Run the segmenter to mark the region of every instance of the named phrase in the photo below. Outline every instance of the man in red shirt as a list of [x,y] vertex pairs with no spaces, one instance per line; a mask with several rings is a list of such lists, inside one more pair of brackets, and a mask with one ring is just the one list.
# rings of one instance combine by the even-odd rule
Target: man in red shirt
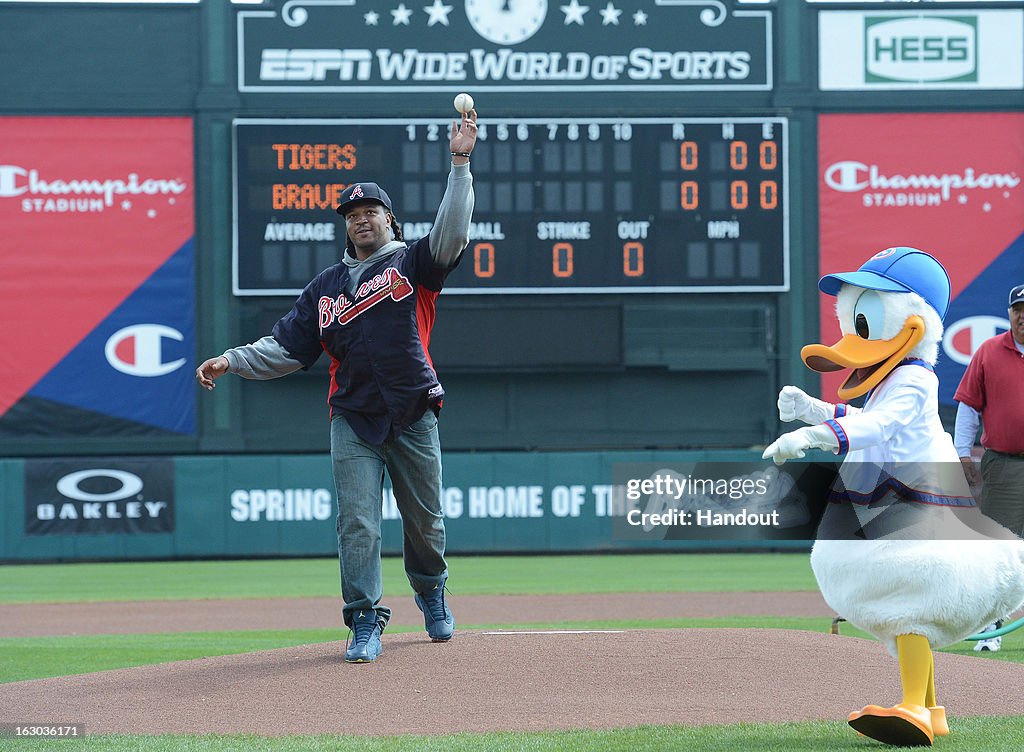
[[[971,454],[980,421],[983,426],[981,443],[985,450],[982,458],[980,476],[983,483],[979,505],[983,512],[1018,535],[1024,535],[1024,285],[1018,285],[1010,291],[1008,305],[1009,331],[986,340],[975,352],[953,398],[959,402],[956,418],[954,441],[969,483],[975,486],[980,478]],[[998,651],[1001,637],[978,641],[974,649],[979,651]],[[998,622],[984,631],[999,627]]]

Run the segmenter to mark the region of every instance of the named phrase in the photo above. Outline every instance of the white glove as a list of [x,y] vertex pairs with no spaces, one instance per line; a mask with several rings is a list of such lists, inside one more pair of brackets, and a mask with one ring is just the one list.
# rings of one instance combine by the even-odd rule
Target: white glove
[[835,416],[835,405],[823,401],[810,396],[796,386],[786,385],[780,391],[777,403],[780,419],[784,422],[799,420],[812,425],[819,424]]
[[803,427],[782,435],[777,440],[767,447],[762,455],[762,459],[772,458],[776,465],[781,465],[787,460],[799,458],[804,458],[807,449],[823,449],[835,452],[839,447],[838,439],[833,431],[825,425]]

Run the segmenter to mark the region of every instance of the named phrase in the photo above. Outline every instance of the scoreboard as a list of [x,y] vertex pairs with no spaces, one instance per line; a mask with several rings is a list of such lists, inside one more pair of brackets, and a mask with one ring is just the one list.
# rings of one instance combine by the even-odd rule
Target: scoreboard
[[[538,293],[783,291],[788,289],[788,121],[775,117],[743,118],[629,118],[481,119],[472,164],[476,200],[470,242],[457,269],[450,275],[444,292],[457,294]],[[341,190],[355,182],[377,182],[388,192],[407,241],[429,234],[450,173],[449,119],[236,119],[233,123],[234,173],[234,291],[236,295],[295,295],[320,270],[338,261],[345,242],[344,221],[334,211]]]

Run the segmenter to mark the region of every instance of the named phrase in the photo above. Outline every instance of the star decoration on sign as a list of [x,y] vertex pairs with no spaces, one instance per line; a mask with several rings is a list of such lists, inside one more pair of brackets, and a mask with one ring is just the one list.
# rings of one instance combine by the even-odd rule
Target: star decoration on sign
[[364,18],[366,25],[371,26],[369,25],[377,26],[379,19],[379,14],[374,11],[370,11],[364,14]]
[[123,200],[121,203],[121,208],[125,211],[130,210],[132,205],[130,200]]
[[453,6],[449,5],[443,5],[441,0],[434,0],[433,6],[424,7],[424,11],[428,13],[429,17],[427,25],[428,27],[438,23],[449,26],[448,14],[453,10]]
[[647,24],[648,15],[642,10],[638,10],[633,16],[634,25],[638,26],[642,26]]
[[607,6],[599,12],[603,18],[602,25],[619,24],[619,17],[623,11],[614,7],[613,2],[608,2]]
[[410,25],[410,19],[413,12],[412,10],[405,7],[401,2],[397,9],[389,11],[393,17],[393,25]]
[[573,23],[577,23],[582,26],[584,23],[583,15],[589,11],[589,6],[580,6],[577,0],[570,0],[569,6],[560,6],[560,8],[565,15],[565,26]]
[[967,196],[964,194],[960,194],[958,198],[958,202],[961,204],[966,204],[968,200]]

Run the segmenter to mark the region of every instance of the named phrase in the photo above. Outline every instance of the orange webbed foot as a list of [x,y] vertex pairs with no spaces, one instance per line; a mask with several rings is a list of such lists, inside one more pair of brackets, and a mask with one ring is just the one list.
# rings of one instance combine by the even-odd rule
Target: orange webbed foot
[[[848,724],[862,734],[878,741],[895,746],[932,746],[935,734],[932,712],[927,707],[905,703],[891,707],[871,705],[849,715]],[[944,710],[942,716],[944,722]]]
[[946,717],[944,706],[933,706],[928,708],[931,715],[932,729],[935,737],[946,736],[950,733]]

